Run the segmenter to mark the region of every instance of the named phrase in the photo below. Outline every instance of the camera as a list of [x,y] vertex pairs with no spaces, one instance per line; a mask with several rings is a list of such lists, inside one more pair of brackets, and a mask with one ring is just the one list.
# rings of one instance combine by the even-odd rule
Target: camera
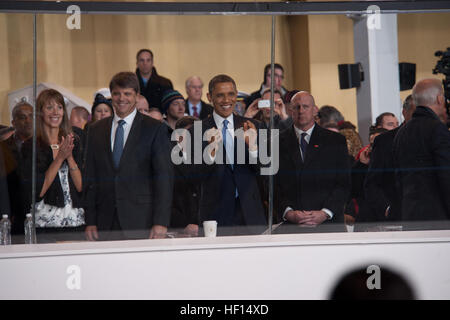
[[270,100],[259,100],[258,103],[258,108],[270,108]]
[[435,54],[436,57],[442,57],[438,61],[434,69],[432,71],[434,75],[440,73],[445,75],[445,79],[443,81],[444,92],[446,103],[447,114],[448,118],[447,125],[450,129],[450,47],[448,47],[446,51],[436,51]]

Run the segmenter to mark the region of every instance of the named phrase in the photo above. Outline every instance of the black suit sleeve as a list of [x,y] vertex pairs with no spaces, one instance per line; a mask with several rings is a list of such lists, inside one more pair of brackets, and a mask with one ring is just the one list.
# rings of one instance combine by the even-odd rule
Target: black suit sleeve
[[3,214],[6,214],[11,215],[11,212],[9,200],[9,196],[7,180],[7,173],[6,173],[4,157],[2,145],[0,143],[0,209]]
[[386,170],[385,160],[390,154],[383,149],[377,136],[374,142],[370,158],[369,168],[364,183],[364,197],[367,206],[366,210],[362,210],[357,220],[361,222],[383,221],[385,211],[389,205],[389,202],[383,190],[383,172],[380,170]]
[[168,138],[167,126],[162,123],[159,127],[151,147],[152,161],[151,159],[152,178],[153,184],[152,189],[154,190],[153,197],[153,225],[157,225],[168,226],[170,222],[171,210],[173,193],[174,175],[171,157],[171,146]]
[[93,128],[90,128],[86,139],[87,141],[86,146],[87,150],[85,162],[85,173],[83,176],[84,179],[83,184],[83,195],[85,207],[85,213],[86,225],[90,226],[93,225],[97,225],[96,198],[97,186],[96,188],[95,171],[96,173],[94,154],[95,154],[93,142],[95,136],[95,132]]
[[[339,221],[343,220],[343,213],[345,205],[350,195],[351,189],[351,178],[350,174],[351,170],[349,161],[347,145],[343,136],[341,141],[337,141],[336,146],[335,158],[336,170],[335,186],[330,194],[324,204],[324,208],[328,209],[332,211],[334,215],[333,220],[335,221]],[[323,208],[318,208],[319,210]]]
[[439,189],[441,193],[441,199],[444,199],[447,212],[447,217],[450,218],[450,133],[445,125],[438,125],[435,129],[433,136],[432,149],[435,168],[436,167],[440,169],[437,172],[438,181],[439,185]]

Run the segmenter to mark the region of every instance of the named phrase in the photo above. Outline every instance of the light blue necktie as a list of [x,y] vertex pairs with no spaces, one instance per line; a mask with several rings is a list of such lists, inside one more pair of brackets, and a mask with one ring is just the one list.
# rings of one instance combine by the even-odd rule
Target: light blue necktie
[[234,168],[234,156],[233,143],[231,135],[228,131],[227,128],[229,121],[225,119],[223,122],[222,135],[223,139],[223,143],[225,147],[226,151],[226,157],[227,157],[232,168],[233,170]]
[[[226,156],[228,159],[231,166],[232,170],[234,170],[234,154],[233,139],[231,135],[228,131],[227,128],[229,121],[225,119],[223,122],[222,135],[223,139],[223,143],[225,147],[226,151]],[[237,188],[236,188],[235,192],[235,196],[236,198],[239,196]]]
[[118,126],[116,130],[114,143],[113,150],[113,161],[116,168],[118,168],[120,163],[121,156],[123,151],[124,139],[124,130],[123,125],[126,123],[125,120],[119,120],[118,122]]

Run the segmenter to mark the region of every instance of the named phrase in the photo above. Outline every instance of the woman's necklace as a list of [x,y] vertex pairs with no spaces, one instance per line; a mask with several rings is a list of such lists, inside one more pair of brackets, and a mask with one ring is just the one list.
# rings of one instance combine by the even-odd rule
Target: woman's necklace
[[59,148],[59,145],[57,144],[52,144],[50,145],[51,149],[56,150],[60,149]]

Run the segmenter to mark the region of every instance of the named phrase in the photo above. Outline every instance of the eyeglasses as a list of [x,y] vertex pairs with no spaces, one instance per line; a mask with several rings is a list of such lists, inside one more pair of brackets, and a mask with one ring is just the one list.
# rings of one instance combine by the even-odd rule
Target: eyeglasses
[[[275,78],[284,79],[284,76],[282,74],[278,74],[276,72],[274,76]],[[267,75],[266,73],[266,77],[270,77],[270,76],[269,72]]]

